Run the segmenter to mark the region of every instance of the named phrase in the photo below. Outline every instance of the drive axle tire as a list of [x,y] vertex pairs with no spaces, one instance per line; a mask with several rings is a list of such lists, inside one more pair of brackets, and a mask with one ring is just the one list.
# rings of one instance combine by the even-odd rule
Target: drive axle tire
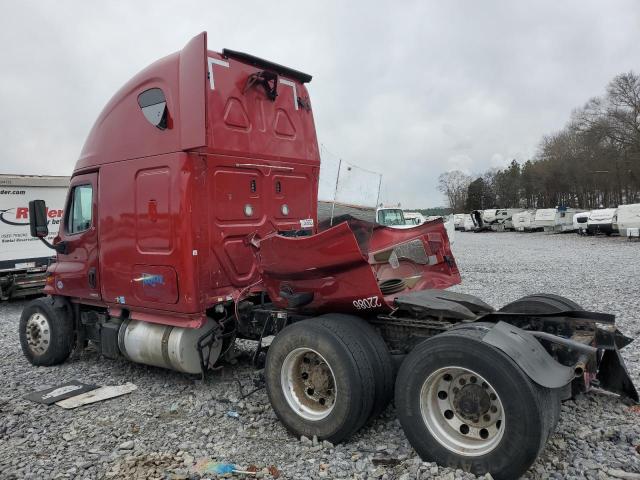
[[544,446],[554,424],[552,404],[558,398],[549,390],[537,385],[504,353],[480,340],[487,330],[481,328],[462,328],[429,339],[418,345],[407,357],[401,366],[396,381],[395,402],[401,424],[409,441],[424,461],[433,461],[444,466],[466,470],[478,475],[489,473],[496,479],[514,479],[522,475],[533,463]]
[[584,310],[580,305],[573,301],[560,295],[540,293],[523,297],[500,308],[499,312],[524,313],[555,313],[566,310],[572,310],[579,311]]
[[54,298],[49,297],[35,299],[26,305],[22,313],[19,325],[19,336],[23,353],[30,363],[39,366],[50,366],[62,363],[68,358],[73,348],[74,338],[73,321],[64,307],[56,306]]
[[376,329],[367,321],[356,316],[343,314],[327,314],[315,319],[320,322],[340,322],[345,324],[353,330],[354,335],[358,335],[366,345],[370,364],[372,365],[375,378],[375,390],[373,407],[369,419],[372,420],[379,416],[386,408],[393,397],[394,392],[395,370],[392,358],[386,345],[383,339]]
[[[556,294],[540,293],[523,297],[502,307],[499,312],[523,313],[536,314],[556,313],[567,310],[580,311],[585,310],[582,306],[572,300]],[[570,398],[571,396],[571,385],[564,393],[563,388],[550,390],[552,397],[550,401],[551,413],[554,420],[552,427],[553,431],[558,422],[560,414],[560,400]]]
[[352,323],[324,317],[324,319],[307,319],[288,326],[275,337],[268,350],[265,368],[266,390],[275,413],[288,430],[299,436],[311,437],[315,434],[319,439],[337,443],[347,438],[364,425],[372,411],[375,393],[375,373],[370,361],[369,347]]

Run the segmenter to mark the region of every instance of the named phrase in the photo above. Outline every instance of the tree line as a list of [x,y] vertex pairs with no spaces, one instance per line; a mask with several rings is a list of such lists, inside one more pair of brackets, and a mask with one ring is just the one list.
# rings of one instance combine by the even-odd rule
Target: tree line
[[535,157],[520,164],[515,158],[506,168],[489,170],[479,175],[472,176],[459,171],[452,171],[441,174],[439,178],[439,190],[446,196],[449,208],[459,212],[490,208],[540,208],[560,206],[587,208],[614,207],[621,204],[640,202],[640,76],[632,72],[619,74],[608,84],[604,95],[590,99],[583,107],[575,110],[564,128],[557,132],[543,137]]

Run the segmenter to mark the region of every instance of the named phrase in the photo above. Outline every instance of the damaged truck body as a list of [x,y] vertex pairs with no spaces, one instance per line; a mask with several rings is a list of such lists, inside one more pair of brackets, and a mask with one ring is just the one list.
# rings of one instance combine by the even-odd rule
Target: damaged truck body
[[[267,394],[278,417],[291,432],[340,443],[384,410],[393,397],[404,432],[422,458],[497,478],[518,477],[533,463],[558,421],[561,400],[596,385],[637,401],[638,397],[618,351],[631,341],[615,328],[613,315],[586,311],[568,299],[551,294],[529,295],[497,310],[476,297],[445,290],[462,281],[441,219],[407,229],[395,229],[346,217],[335,219],[332,226],[321,230],[317,224],[317,194],[320,160],[311,104],[305,85],[312,76],[240,52],[207,50],[205,32],[191,40],[183,50],[158,61],[131,79],[105,107],[88,137],[72,177],[63,221],[53,244],[58,259],[48,270],[44,297],[26,305],[20,321],[20,338],[25,356],[35,365],[55,365],[89,342],[106,358],[120,358],[199,375],[226,358],[236,339],[256,340],[255,363],[264,363]],[[45,240],[47,232],[43,201],[30,203],[31,235]],[[261,340],[274,336],[268,348]]]

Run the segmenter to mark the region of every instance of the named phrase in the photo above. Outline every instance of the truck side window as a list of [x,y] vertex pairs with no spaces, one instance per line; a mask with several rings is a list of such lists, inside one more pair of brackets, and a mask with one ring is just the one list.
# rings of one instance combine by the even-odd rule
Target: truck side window
[[72,194],[70,207],[69,211],[70,213],[67,220],[67,233],[72,234],[82,232],[89,229],[92,223],[92,185],[79,185],[74,187]]
[[158,88],[152,88],[141,93],[138,97],[138,103],[146,119],[154,126],[161,130],[165,130],[167,127],[167,122],[168,114],[166,98],[162,90]]

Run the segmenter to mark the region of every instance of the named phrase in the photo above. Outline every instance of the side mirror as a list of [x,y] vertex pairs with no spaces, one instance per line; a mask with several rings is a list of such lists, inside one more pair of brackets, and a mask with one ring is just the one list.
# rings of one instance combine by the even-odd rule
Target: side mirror
[[34,200],[29,202],[29,213],[30,233],[32,237],[45,238],[48,236],[48,224],[46,212],[45,200]]

